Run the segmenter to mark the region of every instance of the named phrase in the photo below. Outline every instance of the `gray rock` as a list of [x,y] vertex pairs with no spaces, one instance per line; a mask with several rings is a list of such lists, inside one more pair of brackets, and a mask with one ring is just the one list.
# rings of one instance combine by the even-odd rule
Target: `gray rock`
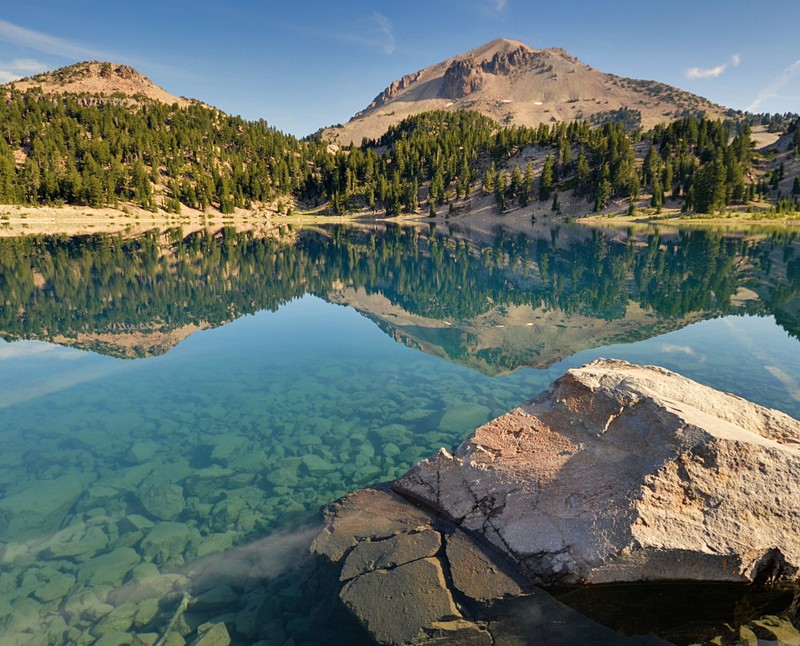
[[454,586],[463,594],[479,602],[487,602],[506,597],[518,596],[525,592],[516,575],[511,572],[505,559],[500,559],[461,530],[457,530],[446,538],[446,553]]
[[535,400],[481,427],[451,455],[446,450],[419,464],[392,487],[435,509],[487,540],[511,558],[533,582],[562,583],[662,580],[697,580],[759,583],[796,577],[800,566],[800,517],[792,501],[800,500],[800,422],[784,414],[701,385],[661,368],[636,366],[623,361],[603,360],[569,371]]
[[312,544],[312,551],[325,557],[334,562],[338,562],[354,547],[361,541],[372,540],[376,537],[387,538],[403,532],[410,532],[431,526],[432,518],[429,513],[410,504],[395,493],[376,489],[363,489],[332,504],[325,511],[326,520],[325,527]]
[[356,615],[377,642],[390,644],[403,644],[415,638],[423,629],[438,621],[461,616],[446,585],[441,565],[437,559],[427,558],[404,564],[392,570],[376,570],[350,580],[343,588],[340,596],[347,607]]
[[340,576],[340,580],[344,581],[377,569],[388,569],[420,559],[434,556],[439,550],[441,546],[441,537],[438,532],[431,530],[423,530],[418,532],[401,533],[384,540],[368,541],[362,541],[353,548],[345,560]]

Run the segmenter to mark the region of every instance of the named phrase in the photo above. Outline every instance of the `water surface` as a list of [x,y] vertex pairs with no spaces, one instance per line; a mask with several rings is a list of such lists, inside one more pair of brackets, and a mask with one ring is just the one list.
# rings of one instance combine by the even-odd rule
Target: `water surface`
[[200,622],[222,616],[235,641],[346,643],[362,636],[331,599],[309,600],[302,563],[320,506],[355,489],[399,477],[416,461],[443,446],[455,446],[475,428],[536,394],[566,369],[605,355],[667,367],[707,384],[800,416],[800,255],[795,238],[692,232],[661,234],[600,233],[580,228],[477,234],[391,227],[333,228],[263,237],[229,230],[187,235],[175,230],[132,239],[110,236],[7,239],[0,241],[0,321],[5,338],[0,353],[0,630],[7,643],[123,643],[135,634],[149,644],[163,634],[185,591],[194,602],[176,630],[190,635]]

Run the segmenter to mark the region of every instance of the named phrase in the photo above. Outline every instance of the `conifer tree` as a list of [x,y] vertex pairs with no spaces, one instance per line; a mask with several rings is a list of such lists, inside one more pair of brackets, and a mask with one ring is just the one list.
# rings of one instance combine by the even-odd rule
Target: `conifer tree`
[[545,201],[550,198],[553,188],[553,164],[551,156],[547,155],[540,180],[539,195],[539,201]]

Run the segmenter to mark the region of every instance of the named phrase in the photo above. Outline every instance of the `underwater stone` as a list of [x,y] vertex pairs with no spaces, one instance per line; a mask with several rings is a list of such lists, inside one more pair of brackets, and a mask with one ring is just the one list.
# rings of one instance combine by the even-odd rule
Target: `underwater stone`
[[120,547],[109,553],[98,556],[87,562],[78,570],[77,578],[79,582],[95,585],[106,584],[113,586],[119,585],[129,571],[141,561],[139,555],[131,547]]
[[154,522],[142,516],[137,514],[129,514],[118,522],[118,527],[121,533],[135,532],[140,531],[146,531],[154,526]]
[[187,494],[191,496],[195,496],[202,500],[214,499],[214,494],[226,488],[225,483],[235,472],[231,469],[215,464],[207,468],[194,470],[186,479],[184,483],[184,488]]
[[12,611],[7,620],[5,628],[11,633],[18,632],[37,631],[40,625],[41,619],[41,613],[47,609],[35,601],[27,597],[23,597],[14,601],[11,605]]
[[0,518],[6,518],[5,529],[0,522],[0,536],[7,540],[18,540],[42,535],[59,529],[71,507],[79,497],[91,475],[74,473],[49,480],[37,480],[26,482],[20,493],[12,493],[0,499]]
[[485,406],[476,404],[459,402],[456,406],[449,408],[445,412],[440,420],[439,427],[441,431],[448,434],[463,435],[471,432],[475,429],[488,421],[490,414],[490,409]]
[[436,413],[436,409],[420,408],[407,410],[400,414],[400,418],[404,421],[414,422],[415,421],[420,421],[429,417]]
[[293,487],[298,484],[297,464],[288,464],[279,468],[270,470],[266,475],[265,478],[270,484],[277,486],[288,486]]
[[249,441],[241,436],[235,435],[225,435],[216,443],[212,447],[210,454],[212,460],[225,463],[229,462],[236,458],[241,454],[246,453],[250,446]]
[[146,534],[141,543],[141,549],[143,557],[156,563],[164,563],[173,559],[177,556],[181,555],[189,542],[198,539],[200,535],[196,528],[178,522],[163,522],[156,525]]
[[336,470],[336,466],[324,459],[314,454],[307,454],[302,457],[303,463],[311,475],[313,476],[331,472]]
[[106,547],[109,541],[109,537],[100,526],[88,527],[84,533],[79,525],[74,532],[63,531],[58,533],[47,543],[46,552],[50,557],[58,558],[65,557],[79,557],[83,559],[89,558]]
[[145,463],[131,467],[115,473],[114,477],[107,480],[105,484],[123,491],[130,492],[134,492],[140,485],[145,478],[153,472],[153,465],[149,463]]
[[75,577],[61,573],[55,573],[45,582],[40,584],[34,592],[34,596],[40,601],[45,602],[50,602],[63,597],[67,595],[72,588],[76,581]]
[[130,571],[125,580],[126,583],[135,581],[139,581],[154,577],[160,576],[160,572],[157,566],[151,562],[145,562],[140,563]]
[[64,604],[64,612],[72,624],[77,623],[77,619],[82,619],[95,622],[113,610],[113,606],[106,604],[98,597],[96,589],[82,588],[70,594]]
[[138,463],[146,462],[152,459],[162,447],[158,442],[152,441],[147,441],[143,442],[137,442],[132,445],[126,454],[126,458],[130,461]]
[[116,631],[103,634],[98,640],[94,642],[94,646],[131,646],[134,642],[134,636],[128,633],[121,631]]
[[183,636],[177,632],[173,631],[167,637],[162,646],[185,646],[186,642]]
[[392,424],[378,428],[373,432],[384,441],[393,441],[397,442],[399,438],[403,438],[409,433],[409,429],[405,426],[400,424]]
[[124,632],[128,630],[133,624],[134,617],[139,607],[134,603],[125,603],[116,607],[109,613],[95,626],[90,631],[99,637],[106,634]]
[[214,587],[200,594],[193,599],[193,607],[204,610],[229,605],[238,601],[240,595],[232,589],[229,585],[225,584]]
[[352,478],[353,483],[359,485],[374,481],[381,476],[382,471],[377,465],[366,465],[359,468],[353,473]]
[[212,533],[193,541],[188,551],[188,556],[193,559],[201,558],[210,554],[224,551],[230,548],[238,537],[238,532],[232,531],[225,531],[227,532]]
[[400,454],[401,452],[400,448],[393,442],[390,442],[383,446],[383,452],[384,456],[388,458],[392,458]]
[[192,642],[192,646],[229,646],[231,643],[231,638],[224,623],[216,623],[212,624],[205,624],[198,627],[198,638]]
[[184,490],[179,485],[153,482],[143,484],[139,496],[142,506],[153,516],[162,520],[173,520],[181,514],[185,507]]
[[150,577],[133,579],[123,586],[112,591],[108,596],[108,601],[113,604],[130,603],[138,604],[148,599],[160,599],[165,597],[174,590],[183,590],[188,589],[189,585],[188,579],[184,576],[179,574],[160,574]]

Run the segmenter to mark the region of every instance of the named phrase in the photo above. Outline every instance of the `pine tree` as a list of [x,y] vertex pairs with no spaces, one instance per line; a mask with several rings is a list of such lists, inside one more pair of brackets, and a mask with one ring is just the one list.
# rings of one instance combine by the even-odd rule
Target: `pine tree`
[[576,165],[576,176],[575,195],[582,196],[588,192],[591,179],[591,169],[584,152],[584,148],[581,146]]
[[509,196],[512,200],[517,198],[521,191],[523,186],[523,177],[518,165],[515,163],[511,176],[509,188]]
[[482,187],[486,194],[494,192],[494,186],[495,180],[497,173],[496,168],[494,163],[492,163],[490,168],[486,171]]
[[651,207],[655,208],[657,213],[661,213],[662,209],[664,196],[663,193],[663,188],[659,177],[655,176],[653,180],[652,195],[650,203]]
[[553,162],[551,157],[549,154],[545,161],[540,179],[539,196],[539,201],[545,201],[550,198],[553,188]]
[[498,209],[501,213],[505,211],[506,207],[506,201],[507,179],[506,173],[502,171],[499,171],[494,184],[495,186],[494,193],[496,202]]

